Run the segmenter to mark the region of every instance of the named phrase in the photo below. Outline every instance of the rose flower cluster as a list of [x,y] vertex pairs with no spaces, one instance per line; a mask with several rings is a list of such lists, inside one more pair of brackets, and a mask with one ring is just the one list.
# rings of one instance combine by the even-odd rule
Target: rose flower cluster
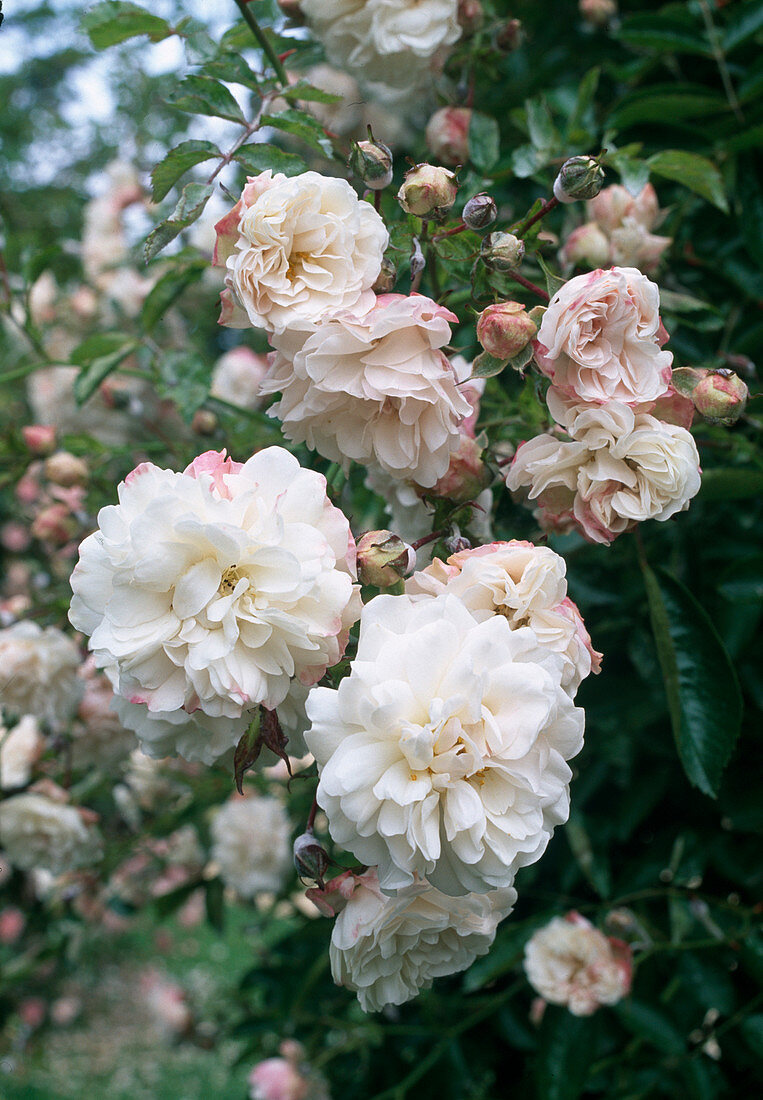
[[[575,700],[580,683],[602,663],[567,589],[565,562],[553,549],[522,541],[457,542],[446,559],[420,557],[394,532],[370,532],[356,542],[347,517],[328,497],[326,479],[275,445],[241,462],[209,450],[180,473],[143,462],[118,488],[118,503],[100,511],[97,530],[81,544],[70,617],[115,693],[116,713],[151,758],[175,755],[206,764],[229,759],[260,721],[267,747],[316,762],[318,783],[310,824],[294,845],[296,868],[317,883],[307,896],[334,921],[330,950],[332,973],[369,1011],[403,1003],[441,976],[463,970],[487,950],[516,900],[516,872],[541,858],[554,832],[570,815],[571,762],[583,745],[584,713]],[[381,215],[345,181],[310,171],[290,177],[267,171],[249,179],[237,204],[216,226],[215,264],[225,270],[220,322],[229,327],[264,329],[273,350],[267,363],[240,355],[218,367],[215,385],[252,407],[278,394],[267,414],[280,420],[285,437],[348,469],[355,462],[366,468],[367,483],[416,523],[429,522],[422,496],[485,507],[486,531],[492,500],[476,434],[482,388],[466,360],[445,355],[458,316],[422,293],[390,293],[381,271],[390,238]],[[692,405],[673,390],[657,287],[633,267],[615,268],[573,278],[552,299],[539,324],[516,303],[503,310],[518,341],[500,351],[508,359],[532,340],[537,367],[551,382],[546,401],[557,428],[519,447],[505,483],[538,503],[540,525],[606,543],[648,517],[663,520],[686,507],[699,486],[699,462],[689,429]],[[244,898],[283,887],[288,823],[281,801],[259,796],[229,803],[213,820],[214,860],[224,881]],[[625,965],[608,959],[605,937],[566,923],[565,973],[541,942],[528,949],[528,975],[546,998],[585,1013],[626,993]],[[373,56],[409,51],[408,34],[420,35],[407,4],[332,4],[326,51],[372,73]],[[456,3],[431,2],[430,41],[420,56],[428,64],[455,36]],[[325,883],[330,857],[312,834],[319,807],[334,845],[357,864]],[[432,183],[409,176],[398,197],[406,211]],[[267,854],[247,839],[265,829],[275,838]],[[324,9],[305,0],[303,13],[320,29]],[[361,584],[397,590],[361,597]],[[446,172],[451,205],[457,188],[453,173]]]

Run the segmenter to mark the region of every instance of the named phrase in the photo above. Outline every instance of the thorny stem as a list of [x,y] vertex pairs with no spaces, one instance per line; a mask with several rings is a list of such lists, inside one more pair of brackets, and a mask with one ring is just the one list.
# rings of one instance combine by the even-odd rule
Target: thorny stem
[[548,293],[527,279],[515,272],[502,273],[507,277],[518,283],[526,289],[534,293],[547,303],[550,301]]
[[281,60],[248,7],[248,0],[234,0],[255,38],[270,62],[282,86],[288,86],[288,78]]
[[306,824],[306,832],[312,832],[314,827],[315,820],[318,810],[317,795],[313,800]]
[[223,155],[215,168],[206,181],[207,184],[211,184],[223,168],[229,164],[238,150],[248,139],[254,133],[259,129],[260,123],[265,106],[270,97],[264,97],[255,117],[252,121],[248,123],[242,133],[230,149]]
[[514,231],[514,235],[521,238],[528,230],[531,227],[559,204],[559,200],[554,195],[546,201],[539,211]]
[[468,228],[463,222],[461,224],[455,227],[437,234],[432,239],[435,241],[459,234]]

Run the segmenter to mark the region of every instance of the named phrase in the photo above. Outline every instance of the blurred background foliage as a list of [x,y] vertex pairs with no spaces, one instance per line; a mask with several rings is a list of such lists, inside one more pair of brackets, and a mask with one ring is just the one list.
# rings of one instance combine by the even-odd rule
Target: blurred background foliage
[[[214,879],[193,878],[163,898],[133,905],[113,893],[106,904],[129,924],[118,933],[95,929],[64,896],[51,903],[31,899],[20,875],[9,882],[30,913],[24,949],[3,947],[0,1009],[5,1019],[2,1094],[11,1097],[141,1097],[244,1096],[246,1068],[293,1035],[338,1098],[400,1100],[406,1097],[493,1100],[520,1094],[541,1100],[754,1097],[763,1089],[763,936],[760,930],[761,744],[760,625],[763,608],[761,403],[755,396],[733,430],[702,423],[695,430],[704,472],[703,488],[688,513],[601,548],[572,535],[549,541],[567,560],[570,590],[605,661],[602,675],[583,684],[578,698],[587,711],[587,745],[575,764],[571,817],[540,862],[518,875],[519,902],[488,956],[401,1009],[366,1018],[350,993],[332,986],[328,969],[329,922],[229,902]],[[610,28],[594,29],[581,20],[575,0],[495,0],[482,32],[456,47],[438,84],[441,103],[469,100],[485,119],[461,176],[461,198],[486,189],[498,200],[502,225],[518,220],[550,188],[560,163],[572,154],[606,151],[607,181],[638,187],[651,177],[667,214],[660,231],[675,240],[657,280],[668,293],[663,315],[678,366],[733,366],[756,392],[756,360],[763,342],[763,200],[759,175],[763,117],[763,5],[757,0],[625,1]],[[180,78],[206,72],[231,88],[248,119],[252,90],[234,79],[240,56],[259,72],[264,60],[233,5],[152,4],[180,33],[155,44],[133,36],[99,54],[80,27],[81,5],[61,2],[11,4],[0,37],[11,48],[0,72],[0,239],[2,250],[0,508],[6,518],[16,514],[15,486],[29,461],[18,428],[30,420],[23,379],[47,361],[45,333],[29,314],[29,290],[44,271],[64,289],[84,282],[80,250],[85,202],[98,191],[106,164],[118,157],[147,175],[181,140],[214,140],[224,152],[240,132],[234,121],[173,106]],[[87,512],[111,500],[116,482],[143,457],[181,469],[200,449],[226,446],[237,459],[281,437],[276,423],[208,396],[213,361],[236,342],[264,351],[262,337],[217,327],[217,291],[189,226],[143,269],[142,243],[151,228],[171,215],[185,182],[206,180],[210,167],[192,168],[158,205],[128,218],[133,264],[162,280],[134,316],[104,315],[79,336],[69,362],[82,369],[81,397],[130,355],[130,370],[175,404],[179,416],[164,433],[142,426],[127,446],[100,446],[84,431],[65,436],[65,446],[91,462]],[[98,1011],[101,967],[113,987],[108,1012],[124,1012],[133,962],[157,956],[190,991],[195,1020],[168,1056],[127,1035],[90,1075],[74,1064],[52,1027],[28,1036],[16,1015],[19,997],[77,981]],[[538,1026],[530,1021],[532,993],[520,970],[524,942],[535,928],[572,907],[638,946],[634,992],[624,1003],[583,1020],[550,1006]],[[518,443],[544,424],[533,385],[508,372],[489,382],[481,412],[492,442]],[[477,352],[468,288],[473,243],[456,237],[426,271],[422,290],[446,295],[462,321],[456,343],[469,358]],[[207,809],[227,796],[231,777],[213,768],[206,776],[175,777],[190,793],[143,820],[143,835],[162,837],[190,821],[204,832]],[[657,615],[683,671],[678,702],[712,774],[705,793],[690,783],[689,745],[677,753],[652,619]],[[25,553],[41,577],[34,617],[63,627],[68,603],[67,567],[51,571],[43,546]],[[334,480],[334,496],[359,530],[384,524],[381,506],[357,472]],[[302,69],[320,58],[319,47],[286,26],[274,2],[254,4],[279,53],[296,48],[288,65]],[[297,134],[272,130],[267,140],[321,171],[341,173],[345,146],[335,141],[333,160]],[[497,491],[496,537],[539,537],[531,514]],[[382,200],[400,252],[398,291],[409,289],[406,257],[412,229],[400,215],[391,187]],[[552,211],[542,226],[562,240],[584,218],[578,205]],[[186,932],[177,915],[195,889],[205,897],[207,924]],[[114,774],[90,777],[88,804],[108,818]],[[511,16],[523,21],[523,43],[508,53],[495,48],[495,32]],[[426,159],[421,127],[413,122],[411,142],[396,147],[396,184],[409,156]],[[530,278],[544,279],[537,257],[558,270],[554,245],[539,240],[528,267]],[[310,806],[309,784],[295,784],[292,800],[296,833]],[[87,1014],[64,1046],[89,1059]],[[136,840],[124,827],[106,861],[114,868]],[[237,196],[246,170],[231,162],[218,181]],[[217,418],[209,436],[191,427],[200,408]],[[328,472],[328,464],[298,448],[300,461]],[[210,207],[218,215],[228,202],[217,188]],[[741,694],[745,703],[738,742],[735,715]],[[133,1074],[113,1068],[121,1058],[134,1061]],[[194,942],[193,966],[183,959],[187,939]]]

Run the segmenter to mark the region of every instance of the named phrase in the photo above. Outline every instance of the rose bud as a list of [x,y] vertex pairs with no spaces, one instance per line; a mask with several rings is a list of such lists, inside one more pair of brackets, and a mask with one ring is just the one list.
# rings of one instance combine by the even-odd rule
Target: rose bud
[[502,52],[507,53],[513,52],[518,49],[524,39],[524,33],[522,24],[519,19],[511,18],[497,30],[495,38],[496,47]]
[[459,534],[455,534],[444,538],[443,544],[448,555],[453,555],[472,549],[471,542],[466,538]]
[[425,137],[427,146],[435,158],[448,165],[464,164],[469,158],[469,129],[472,113],[471,108],[447,106],[437,111],[431,116],[426,128]]
[[387,530],[378,530],[365,533],[357,543],[357,561],[358,575],[362,584],[371,584],[381,588],[388,587],[395,584],[415,568],[416,557],[415,551],[396,535]]
[[576,156],[567,160],[563,165],[554,183],[553,194],[560,203],[567,203],[594,198],[601,190],[605,176],[604,170],[595,158],[588,156]]
[[467,201],[464,207],[462,215],[463,222],[469,229],[478,231],[491,225],[497,219],[497,207],[493,198],[486,193],[480,193]]
[[463,37],[469,37],[478,31],[484,22],[484,12],[480,0],[459,0],[457,16],[458,22],[462,29],[463,33]]
[[377,294],[385,294],[391,292],[397,279],[397,269],[394,263],[389,259],[385,257],[382,261],[380,273],[373,285],[372,290]]
[[25,445],[32,455],[43,457],[51,454],[55,448],[56,440],[56,430],[54,426],[33,424],[25,426],[21,429]]
[[199,409],[194,414],[191,425],[192,430],[197,434],[204,436],[209,436],[215,433],[218,426],[218,418],[211,410],[205,409]]
[[480,314],[477,324],[477,337],[484,350],[498,359],[511,359],[521,351],[536,336],[537,328],[521,303],[513,301],[508,301],[489,306]]
[[369,129],[369,139],[358,142],[353,142],[348,160],[348,168],[372,190],[382,190],[391,183],[393,176],[393,156],[389,147],[372,139]]
[[47,479],[57,485],[67,488],[77,485],[82,485],[86,483],[89,477],[89,470],[87,464],[83,459],[65,451],[59,451],[47,458],[44,464],[44,474]]
[[77,525],[67,506],[62,503],[54,503],[43,509],[36,517],[31,528],[32,535],[36,538],[48,542],[64,545],[76,535]]
[[458,186],[454,173],[443,167],[437,167],[424,163],[416,166],[407,172],[397,196],[398,201],[405,212],[419,217],[440,220],[445,217],[455,202]]
[[711,371],[697,383],[691,395],[696,410],[709,421],[726,425],[734,424],[744,412],[748,396],[748,387],[733,371],[723,368],[716,371]]
[[594,222],[589,222],[579,227],[572,232],[562,248],[560,256],[563,263],[568,266],[589,266],[592,270],[605,267],[610,261],[610,245],[607,237],[600,227]]
[[475,499],[486,486],[490,478],[489,472],[482,462],[482,448],[472,436],[462,434],[459,448],[451,454],[448,470],[427,493],[461,503]]
[[525,252],[524,242],[512,234],[503,232],[494,232],[489,234],[483,239],[481,249],[481,258],[486,267],[492,270],[500,272],[508,272],[516,269],[522,262]]
[[298,875],[302,878],[313,880],[323,887],[323,878],[329,864],[328,854],[316,839],[312,832],[308,831],[295,838],[293,849],[293,858]]
[[591,25],[597,27],[601,27],[606,26],[617,13],[617,5],[616,0],[579,0],[579,11],[584,20]]

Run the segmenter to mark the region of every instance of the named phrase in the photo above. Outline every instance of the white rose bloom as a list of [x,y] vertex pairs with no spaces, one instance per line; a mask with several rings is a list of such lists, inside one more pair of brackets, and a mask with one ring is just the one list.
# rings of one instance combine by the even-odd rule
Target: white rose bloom
[[565,283],[552,298],[541,322],[535,347],[536,360],[540,368],[560,390],[582,402],[601,403],[615,400],[630,404],[638,404],[654,400],[667,392],[671,379],[672,353],[660,349],[667,338],[659,318],[659,288],[636,268],[614,268],[580,275]]
[[262,404],[263,396],[260,388],[268,369],[267,356],[258,354],[244,346],[238,346],[227,352],[217,360],[212,372],[210,395],[242,408],[255,410]]
[[216,225],[217,237],[214,264],[226,267],[226,289],[223,293],[220,323],[234,327],[259,326],[278,333],[294,327],[309,327],[327,313],[346,308],[368,309],[374,300],[372,288],[380,272],[383,255],[390,239],[382,219],[370,204],[360,200],[347,180],[325,177],[313,171],[290,177],[268,171],[249,178],[237,206]]
[[305,737],[319,767],[318,803],[327,812],[332,838],[367,866],[376,866],[384,892],[406,888],[418,875],[452,897],[511,885],[516,869],[540,858],[555,827],[568,818],[570,768],[566,762],[582,748],[584,716],[561,686],[563,657],[540,645],[530,629],[512,629],[500,614],[478,623],[459,600],[447,594],[417,601],[405,596],[377,596],[363,610],[357,659],[337,690],[314,688],[307,699],[307,713],[313,724]]
[[135,747],[135,734],[121,722],[113,706],[115,695],[109,678],[96,670],[94,661],[91,655],[80,669],[80,676],[84,683],[84,694],[79,706],[76,719],[70,728],[72,760],[75,768],[94,766],[109,768],[129,755]]
[[29,714],[57,729],[66,725],[76,711],[84,687],[77,674],[80,663],[80,655],[76,643],[55,627],[42,628],[32,621],[20,621],[0,631],[0,713],[21,715]]
[[[117,692],[131,703],[142,703],[162,719],[153,735],[143,723],[137,731],[151,754],[168,752],[171,740],[166,723],[178,724],[178,739],[188,738],[195,759],[209,759],[237,741],[228,722],[228,744],[211,732],[206,748],[198,742],[207,734],[188,733],[188,716],[201,711],[199,726],[210,718],[239,719],[259,703],[272,710],[285,699],[294,675],[306,686],[316,682],[342,656],[351,624],[358,618],[360,599],[355,577],[355,550],[347,519],[327,499],[324,477],[300,467],[296,459],[282,448],[270,447],[242,464],[224,458],[224,453],[206,452],[181,474],[142,463],[119,487],[119,504],[100,510],[98,531],[84,540],[73,576],[72,624],[88,634],[97,665],[105,669]],[[120,720],[133,723],[122,710]],[[167,718],[181,709],[188,713]]]
[[415,3],[405,0],[303,0],[301,9],[311,28],[323,44],[330,61],[341,68],[349,70],[365,81],[375,81],[400,87],[410,87],[419,82],[436,54],[457,41],[461,34],[458,18],[458,0],[419,0]]
[[43,748],[43,740],[36,717],[25,714],[9,731],[0,723],[0,789],[7,790],[23,786],[29,782],[33,767]]
[[478,957],[487,953],[494,939],[498,923],[509,914],[516,900],[516,892],[511,888],[453,898],[422,882],[414,883],[392,899],[381,893],[374,869],[361,875],[349,899],[335,921],[329,948],[333,981],[356,992],[361,1006],[365,1012],[379,1011],[387,1005],[399,1005],[413,999],[420,990],[431,988],[434,979],[466,970]]
[[94,863],[101,857],[101,837],[95,826],[86,823],[78,809],[36,792],[25,792],[0,802],[0,846],[11,863],[22,870],[43,869],[55,875]]
[[348,466],[350,460],[377,465],[393,477],[413,480],[428,488],[447,472],[451,453],[460,447],[459,422],[470,414],[471,406],[459,391],[454,370],[441,349],[451,338],[450,322],[458,318],[423,295],[384,294],[376,298],[371,309],[364,313],[344,311],[326,320],[311,332],[289,331],[272,339],[277,352],[262,393],[281,392],[282,397],[267,413],[280,419],[287,439],[306,443],[325,457]]
[[664,521],[687,507],[700,488],[699,456],[692,436],[685,428],[661,421],[646,413],[636,413],[627,406],[613,401],[606,406],[581,408],[567,421],[575,435],[573,442],[564,442],[551,435],[541,435],[520,446],[505,479],[510,491],[528,487],[530,496],[550,515],[571,515],[590,541],[609,543],[618,535],[649,518]]
[[218,864],[223,883],[235,890],[242,897],[249,898],[264,892],[280,893],[292,864],[289,820],[283,805],[277,798],[255,795],[242,798],[233,797],[214,816],[211,827],[212,842],[211,859]]
[[557,917],[533,935],[526,945],[524,967],[529,983],[547,1002],[566,1005],[571,1013],[577,1016],[590,1016],[599,1006],[615,1004],[625,997],[630,989],[632,973],[631,950],[624,942],[604,935],[577,912],[571,912],[564,918]]
[[459,598],[478,621],[484,621],[496,614],[503,615],[513,630],[526,626],[533,630],[540,644],[562,655],[564,662],[562,685],[573,697],[583,679],[592,671],[599,672],[601,655],[594,651],[577,607],[567,596],[566,565],[563,558],[548,547],[537,547],[528,542],[512,541],[494,543],[455,553],[444,562],[439,559],[406,581],[406,592],[412,596],[434,596],[447,592]]

